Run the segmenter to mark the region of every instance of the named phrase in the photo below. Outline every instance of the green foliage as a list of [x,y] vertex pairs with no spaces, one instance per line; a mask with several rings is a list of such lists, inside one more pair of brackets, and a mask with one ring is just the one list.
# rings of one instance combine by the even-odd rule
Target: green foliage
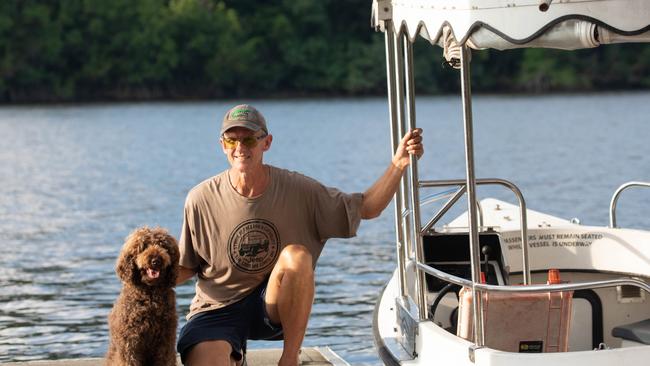
[[[369,0],[286,0],[271,2],[251,0],[59,0],[0,0],[0,102],[116,100],[132,99],[270,97],[292,95],[342,95],[385,94],[384,34],[375,32],[369,27],[370,5]],[[646,45],[624,45],[571,52],[537,49],[505,51],[478,51],[473,53],[472,68],[473,91],[495,92],[566,90],[570,91],[612,88],[650,88],[650,47]],[[459,89],[459,73],[444,64],[441,49],[419,39],[415,45],[416,88],[419,93],[452,93]]]
[[523,55],[522,64],[517,75],[520,87],[528,91],[538,92],[548,90],[572,90],[577,89],[582,90],[591,88],[591,82],[582,71],[585,60],[583,54],[589,59],[589,54],[583,51],[571,52],[567,52],[555,50],[539,49],[530,48],[523,51]]

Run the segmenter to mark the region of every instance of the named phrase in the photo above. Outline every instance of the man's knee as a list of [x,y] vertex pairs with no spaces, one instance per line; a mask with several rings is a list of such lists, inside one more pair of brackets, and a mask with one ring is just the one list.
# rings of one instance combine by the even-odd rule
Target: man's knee
[[290,244],[283,249],[280,255],[280,264],[284,270],[291,270],[298,271],[303,274],[313,274],[313,258],[310,252],[305,246],[297,244]]
[[189,350],[184,364],[190,366],[215,365],[231,365],[235,363],[234,359],[231,358],[232,351],[232,347],[229,342],[221,340],[216,340],[214,341],[206,341],[198,343]]

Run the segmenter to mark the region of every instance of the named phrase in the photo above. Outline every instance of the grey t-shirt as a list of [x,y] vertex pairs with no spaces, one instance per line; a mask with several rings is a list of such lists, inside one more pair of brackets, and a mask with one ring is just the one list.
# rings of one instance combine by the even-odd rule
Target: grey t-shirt
[[240,300],[263,282],[270,273],[282,249],[289,244],[302,244],[312,253],[314,267],[327,239],[334,237],[348,238],[355,235],[360,222],[360,210],[363,194],[347,194],[325,186],[314,180],[298,173],[270,166],[270,183],[263,194],[254,198],[242,197],[231,185],[226,171],[199,184],[189,192],[185,203],[183,224],[179,245],[181,266],[197,270],[196,295],[191,303],[188,319],[197,313],[220,308]]

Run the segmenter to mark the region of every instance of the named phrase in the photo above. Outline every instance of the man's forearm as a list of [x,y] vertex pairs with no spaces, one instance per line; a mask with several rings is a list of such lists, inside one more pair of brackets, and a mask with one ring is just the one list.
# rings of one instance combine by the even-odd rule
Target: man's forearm
[[379,216],[389,203],[399,186],[400,181],[406,168],[410,163],[410,156],[413,155],[419,158],[423,153],[422,138],[421,136],[422,130],[418,128],[407,132],[401,140],[396,150],[390,165],[383,175],[365,192],[361,212],[362,219],[371,219]]
[[405,167],[398,167],[392,161],[391,163],[384,173],[364,194],[361,212],[362,219],[371,219],[379,216],[384,209],[385,209],[395,193],[399,185],[400,180],[402,177]]
[[194,269],[186,268],[188,267],[179,266],[179,270],[176,282],[177,286],[185,282],[191,278],[195,275],[196,275],[196,271]]

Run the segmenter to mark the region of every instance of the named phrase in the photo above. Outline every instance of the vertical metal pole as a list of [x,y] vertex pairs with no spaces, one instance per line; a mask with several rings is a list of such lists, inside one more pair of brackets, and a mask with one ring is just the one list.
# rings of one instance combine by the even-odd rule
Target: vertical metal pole
[[[395,63],[395,41],[392,21],[388,20],[385,23],[385,36],[386,58],[388,100],[390,120],[392,153],[396,151],[397,146],[396,142],[399,137],[398,130],[398,122],[396,104],[397,95],[396,90]],[[401,189],[398,189],[395,194],[394,205],[395,217],[396,245],[398,265],[399,291],[401,297],[406,296],[405,261],[405,256],[404,239],[402,233],[401,224],[402,200]]]
[[[397,147],[401,139],[405,134],[407,129],[405,111],[405,78],[404,45],[403,36],[399,34],[395,34],[395,58],[397,87],[396,88],[398,98],[397,102],[398,106],[397,110],[398,124],[398,129],[399,133],[396,137],[395,142],[395,146]],[[404,174],[400,186],[402,201],[402,212],[410,215],[402,215],[402,220],[403,236],[405,243],[406,260],[409,260],[414,252],[413,247],[413,242],[411,232],[411,216],[412,214],[410,202],[410,187],[408,177]]]
[[[405,80],[404,57],[404,43],[402,34],[395,34],[395,50],[396,84],[398,129],[399,133],[395,138],[395,147],[397,147],[406,130],[405,103]],[[402,235],[405,245],[405,260],[409,261],[413,252],[413,243],[410,226],[412,211],[411,212],[410,199],[409,182],[407,176],[403,174],[399,189],[401,190],[402,204]],[[416,286],[415,300],[417,301],[417,282],[415,282]],[[408,212],[408,216],[403,214]]]
[[[466,45],[461,45],[461,76],[462,98],[464,121],[466,164],[466,179],[468,211],[470,234],[471,271],[473,284],[480,283],[480,247],[477,222],[476,191],[476,182],[474,164],[473,135],[471,93],[471,81],[469,63],[470,51]],[[483,319],[482,304],[480,300],[480,293],[474,286],[472,287],[473,299],[474,341],[479,347],[484,345]]]
[[522,261],[523,265],[522,270],[523,275],[524,285],[531,285],[531,277],[529,259],[529,250],[528,243],[526,206],[523,195],[519,192],[520,210],[521,235],[522,251]]
[[[419,200],[419,186],[418,163],[416,156],[410,155],[410,171],[409,178],[412,219],[412,232],[415,236],[414,246],[416,259],[418,263],[425,263],[422,242],[420,209]],[[407,34],[403,34],[403,39],[404,49],[405,69],[406,79],[405,77],[406,100],[408,123],[408,128],[413,131],[416,127],[415,100],[413,66],[412,47]],[[425,290],[425,273],[416,267],[416,283],[417,301],[420,321],[427,318]]]

